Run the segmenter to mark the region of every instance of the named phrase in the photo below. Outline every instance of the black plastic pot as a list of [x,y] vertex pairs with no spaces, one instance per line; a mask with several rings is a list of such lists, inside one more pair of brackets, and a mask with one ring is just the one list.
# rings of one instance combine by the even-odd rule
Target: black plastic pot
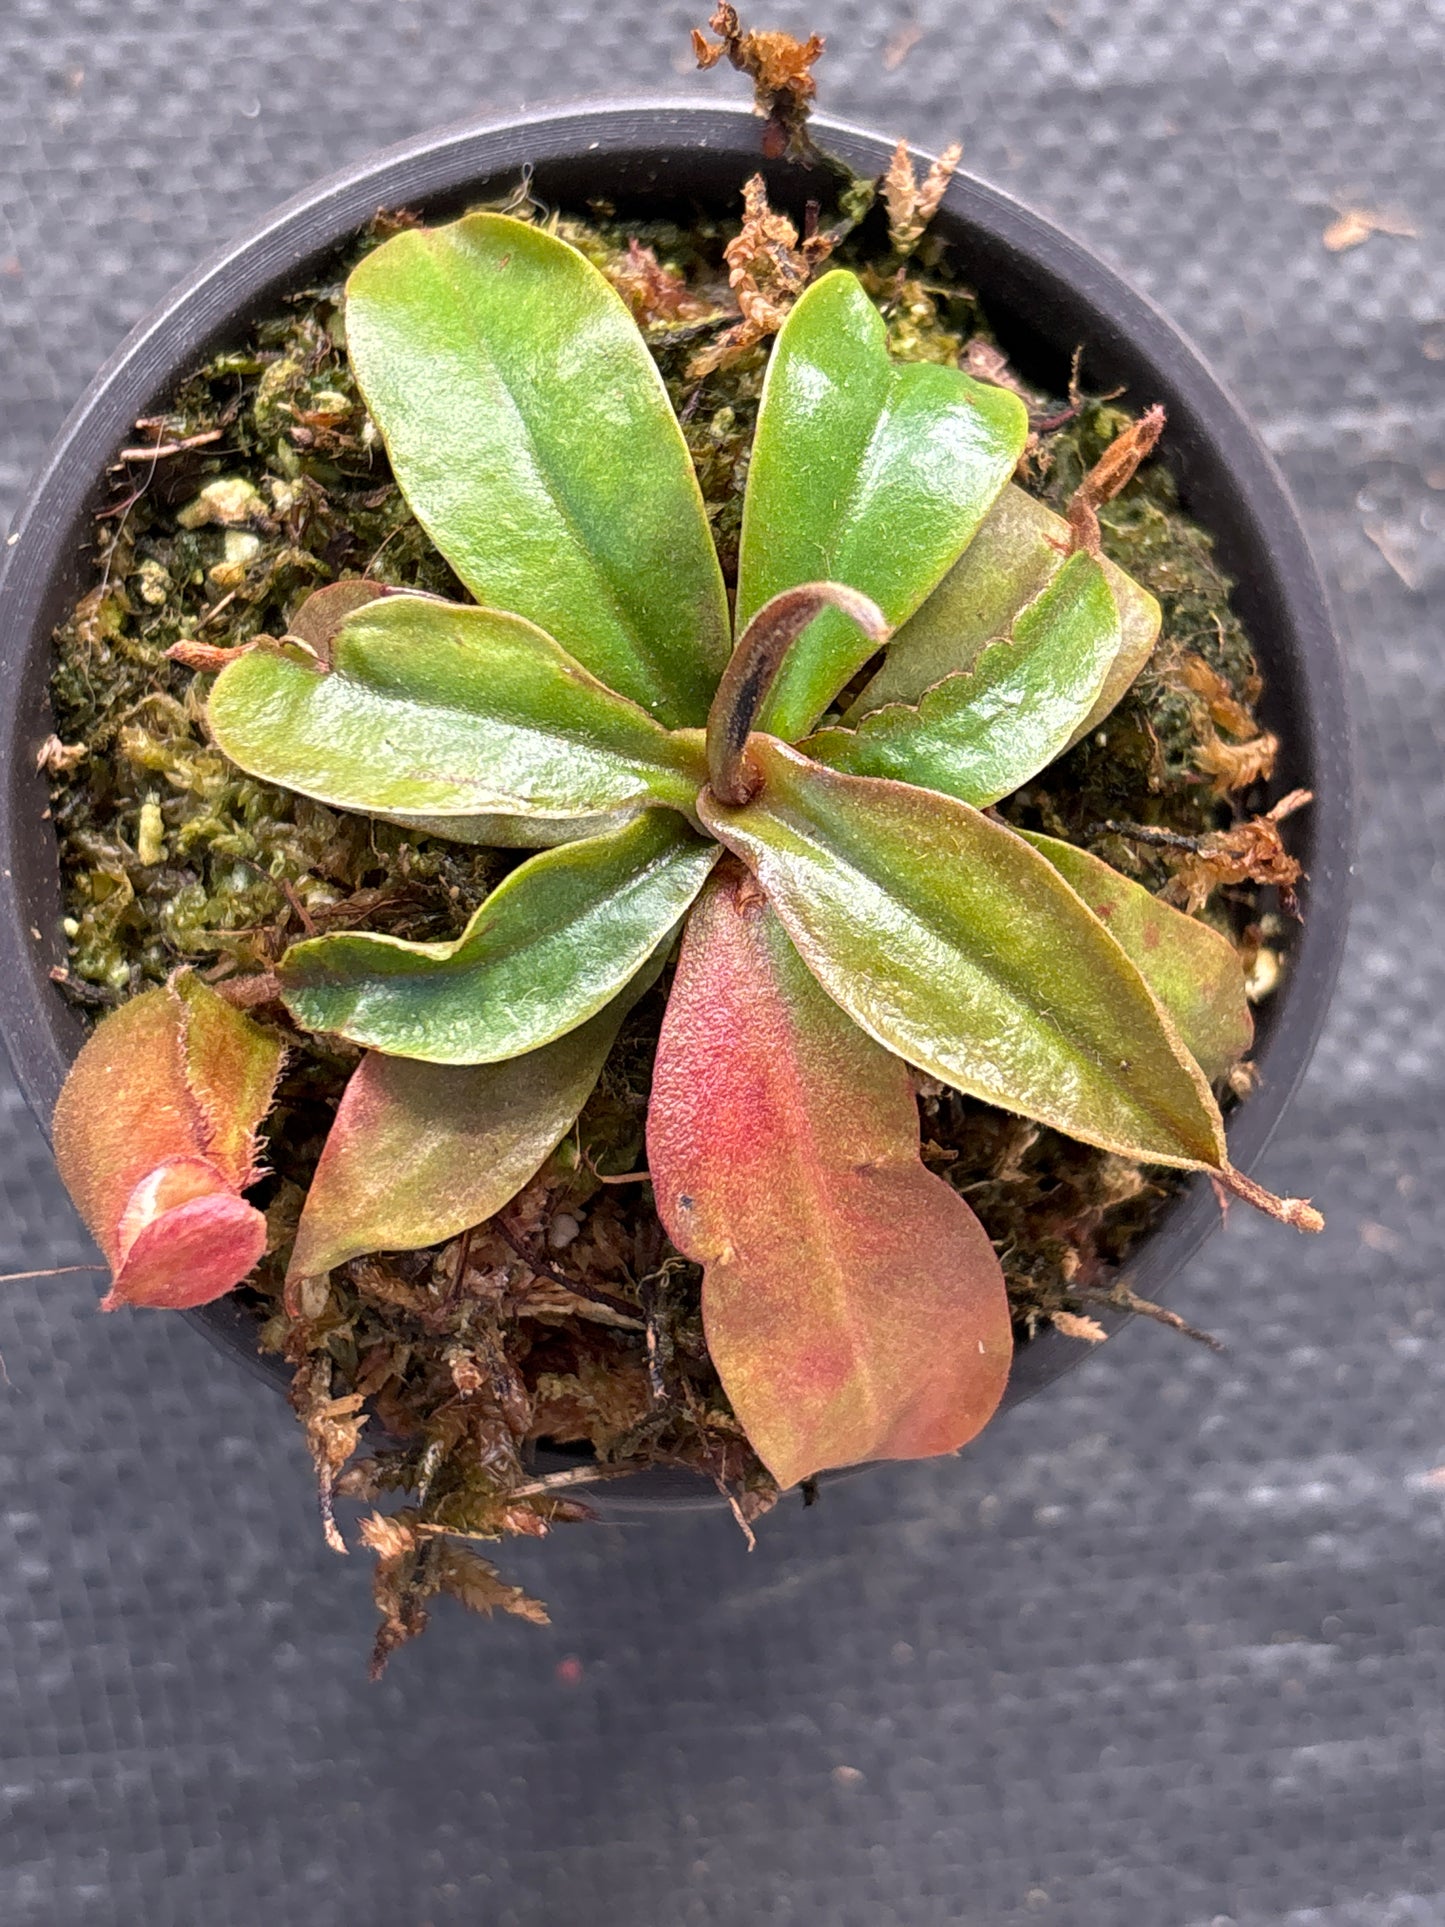
[[[181,377],[294,287],[314,281],[378,208],[408,207],[438,218],[509,190],[527,174],[540,201],[578,208],[600,197],[635,215],[737,210],[742,181],[760,166],[759,121],[746,112],[689,105],[584,106],[432,135],[367,161],[289,204],[183,285],[135,331],[89,388],[63,430],[5,556],[0,601],[0,1028],[24,1096],[44,1126],[83,1032],[47,974],[64,957],[56,854],[35,752],[49,731],[46,696],[52,632],[85,588],[104,469],[139,417],[162,403]],[[1272,1133],[1313,1051],[1338,967],[1346,927],[1353,812],[1352,765],[1342,666],[1320,583],[1283,482],[1241,411],[1175,327],[1092,253],[1005,195],[966,176],[954,177],[936,221],[1019,371],[1060,393],[1074,348],[1083,343],[1091,386],[1122,386],[1127,404],[1165,403],[1170,419],[1164,450],[1188,510],[1213,533],[1267,681],[1262,717],[1286,745],[1275,778],[1280,792],[1306,786],[1317,798],[1292,831],[1309,873],[1303,922],[1282,991],[1261,1013],[1258,1090],[1230,1121],[1231,1156],[1248,1171]],[[1127,1266],[1135,1288],[1156,1300],[1219,1219],[1209,1187],[1200,1179],[1176,1201]],[[607,1512],[717,1503],[694,1475],[655,1471],[598,1492]],[[1084,1353],[1076,1342],[1048,1332],[1020,1349],[1004,1405],[1014,1405],[1049,1383]],[[255,1352],[254,1320],[230,1298],[187,1315],[219,1345],[280,1384],[285,1375]],[[844,125],[816,122],[822,145],[864,175],[882,172],[892,144]],[[819,178],[788,162],[764,165],[773,201],[800,215]]]

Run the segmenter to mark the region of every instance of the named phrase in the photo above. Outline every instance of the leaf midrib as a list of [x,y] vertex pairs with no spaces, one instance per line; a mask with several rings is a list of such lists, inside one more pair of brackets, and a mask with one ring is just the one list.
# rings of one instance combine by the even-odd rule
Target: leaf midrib
[[[651,644],[645,644],[628,619],[619,587],[601,565],[585,535],[570,493],[558,484],[554,462],[539,443],[498,357],[490,349],[485,331],[480,328],[454,272],[451,257],[438,265],[451,285],[466,328],[480,349],[484,366],[491,371],[550,498],[558,507],[580,554],[585,558],[590,574],[604,589],[604,601],[625,639],[636,648],[654,686],[666,704],[672,692],[670,677],[660,672]],[[671,402],[663,389],[663,403],[671,412]]]

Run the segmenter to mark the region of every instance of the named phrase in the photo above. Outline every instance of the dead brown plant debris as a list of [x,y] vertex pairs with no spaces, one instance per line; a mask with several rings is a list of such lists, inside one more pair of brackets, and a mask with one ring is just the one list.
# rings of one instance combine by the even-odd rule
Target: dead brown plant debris
[[691,379],[700,380],[733,362],[777,330],[819,266],[832,252],[838,238],[833,233],[814,230],[801,240],[793,221],[771,209],[763,175],[754,174],[744,186],[744,219],[741,231],[724,246],[729,282],[738,304],[742,319],[694,357],[687,370]]
[[692,45],[699,70],[712,69],[724,56],[753,82],[756,111],[766,119],[762,149],[767,158],[811,159],[817,152],[806,126],[817,86],[811,70],[826,48],[823,36],[815,33],[803,42],[783,32],[743,29],[736,7],[722,0],[709,20],[710,29],[722,38],[710,43],[701,29],[692,29]]
[[[1157,403],[1121,430],[1086,475],[1069,502],[1068,515],[1073,548],[1097,557],[1102,553],[1102,537],[1097,510],[1120,494],[1158,443],[1166,423],[1165,409]],[[1077,380],[1077,368],[1070,392]]]
[[682,275],[660,263],[653,247],[643,245],[635,236],[629,238],[626,252],[610,269],[609,278],[627,303],[638,323],[645,327],[669,323],[690,322],[713,318],[718,312],[713,303],[693,291]]
[[1349,203],[1336,205],[1335,218],[1328,223],[1321,236],[1324,247],[1331,253],[1341,253],[1357,247],[1376,234],[1403,239],[1418,239],[1418,231],[1411,218],[1395,210],[1377,210]]
[[1313,799],[1310,791],[1296,790],[1283,797],[1268,812],[1228,829],[1211,832],[1200,838],[1193,849],[1185,851],[1163,895],[1193,915],[1200,910],[1215,889],[1243,883],[1278,888],[1285,907],[1292,915],[1296,913],[1294,887],[1303,874],[1301,863],[1285,848],[1279,825]]
[[962,143],[949,143],[930,164],[922,180],[918,179],[906,142],[899,141],[882,181],[882,192],[887,213],[891,245],[898,257],[906,257],[913,252],[939,208],[948,184],[962,157]]

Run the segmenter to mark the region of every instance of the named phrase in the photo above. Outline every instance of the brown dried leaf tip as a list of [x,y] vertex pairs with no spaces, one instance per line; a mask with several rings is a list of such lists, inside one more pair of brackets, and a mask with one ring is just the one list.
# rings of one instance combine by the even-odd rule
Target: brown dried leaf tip
[[691,361],[688,372],[695,381],[736,360],[740,355],[777,330],[818,267],[831,253],[839,237],[831,231],[814,231],[801,241],[792,220],[771,210],[762,174],[755,174],[744,186],[744,225],[724,250],[729,272],[729,282],[737,298],[741,319]]
[[1278,825],[1312,800],[1312,792],[1296,789],[1278,801],[1267,813],[1224,830],[1212,832],[1199,839],[1196,847],[1185,856],[1163,894],[1191,914],[1197,914],[1216,888],[1247,882],[1277,888],[1290,915],[1298,913],[1293,890],[1303,873],[1301,863],[1285,849]]
[[962,157],[962,143],[951,142],[930,165],[920,184],[905,141],[899,141],[882,182],[882,190],[888,217],[890,239],[894,252],[904,258],[913,252],[940,206],[946,188]]
[[1097,510],[1120,493],[1158,443],[1167,419],[1164,408],[1156,404],[1122,431],[1086,475],[1069,504],[1068,520],[1071,531],[1071,553],[1081,549],[1095,557],[1100,555],[1101,539]]
[[721,40],[710,43],[699,29],[692,29],[692,47],[700,69],[712,69],[724,56],[753,82],[756,110],[768,120],[763,137],[763,154],[772,160],[786,154],[795,159],[810,159],[817,152],[805,126],[817,88],[811,69],[826,48],[822,35],[812,34],[804,43],[783,32],[743,30],[735,7],[722,0],[708,23]]

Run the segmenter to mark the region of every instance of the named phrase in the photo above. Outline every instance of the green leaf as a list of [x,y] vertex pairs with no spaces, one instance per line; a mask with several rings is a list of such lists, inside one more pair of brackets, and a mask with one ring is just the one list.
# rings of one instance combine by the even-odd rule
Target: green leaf
[[580,252],[541,229],[497,214],[472,214],[449,226],[399,233],[360,263],[347,283],[346,328],[351,362],[412,511],[477,601],[533,620],[597,677],[671,725],[700,725],[727,655],[729,622],[722,580],[695,473],[659,372],[625,303]]
[[541,1049],[499,1063],[470,1066],[437,1065],[368,1052],[347,1085],[308,1193],[288,1272],[293,1279],[320,1275],[354,1257],[377,1251],[417,1249],[443,1241],[492,1216],[516,1195],[565,1136],[592,1091],[626,1015],[659,975],[667,946],[662,946],[620,993],[590,1020]]
[[424,834],[467,844],[520,849],[545,849],[603,835],[622,827],[637,814],[635,809],[581,816],[499,815],[456,817],[388,813],[385,819]]
[[284,1001],[304,1028],[338,1034],[389,1054],[445,1064],[487,1064],[536,1050],[585,1022],[616,996],[684,915],[720,853],[671,812],[650,811],[611,834],[543,852],[520,865],[487,898],[458,939],[448,943],[411,943],[382,935],[342,932],[304,941],[288,950],[278,970]]
[[830,728],[807,739],[799,748],[816,760],[852,774],[896,778],[984,807],[1019,788],[1063,750],[1091,710],[1120,647],[1119,610],[1099,562],[1080,552],[1016,615],[1010,633],[987,645],[972,669],[947,677],[925,693],[916,706],[891,704],[861,717],[856,729]]
[[648,1121],[648,1157],[660,1216],[679,1250],[705,1266],[702,1305],[707,1345],[734,1411],[768,1469],[783,1487],[829,1466],[953,1451],[977,1433],[996,1409],[1008,1375],[1012,1332],[1002,1271],[988,1237],[962,1198],[921,1164],[917,1105],[906,1065],[862,1032],[820,989],[754,884],[732,865],[711,882],[689,920],[659,1042]]
[[1207,1078],[1217,1080],[1245,1056],[1254,1038],[1240,955],[1226,938],[1206,924],[1170,906],[1087,851],[1049,836],[1018,832],[1046,857],[1132,959]]
[[[818,579],[842,583],[874,599],[894,628],[910,617],[963,550],[1012,472],[1028,435],[1026,409],[1017,396],[942,365],[893,363],[887,352],[885,323],[853,274],[835,270],[812,285],[791,310],[778,336],[767,370],[746,489],[739,568],[737,629],[778,592]],[[771,693],[759,726],[790,740],[805,734],[874,648],[840,612],[824,612],[795,646]]]
[[188,970],[180,970],[166,985],[143,992],[103,1019],[77,1056],[55,1107],[53,1137],[59,1174],[114,1273],[104,1310],[124,1304],[183,1309],[220,1297],[248,1274],[265,1251],[266,1221],[240,1194],[257,1178],[257,1132],[268,1111],[286,1050],[282,1042],[236,1010]]
[[[914,616],[894,636],[882,666],[844,718],[850,724],[888,703],[917,703],[927,690],[951,674],[972,669],[990,641],[1009,632],[1019,610],[1038,596],[1063,567],[1070,542],[1069,524],[1015,484],[1004,489],[969,547]],[[1103,558],[1102,568],[1119,609],[1121,649],[1090,711],[1073,733],[1074,742],[1105,717],[1127,690],[1150,655],[1159,632],[1160,612],[1157,600],[1114,564]]]
[[765,737],[755,737],[748,752],[765,785],[751,804],[731,810],[703,797],[704,825],[753,869],[810,969],[849,1016],[889,1049],[968,1094],[1030,1117],[1121,1155],[1174,1165],[1217,1167],[1226,1156],[1222,1124],[1208,1084],[1178,1041],[1136,966],[1047,861],[1018,836],[964,803],[902,784],[836,773]]
[[706,763],[694,739],[667,731],[640,707],[604,687],[542,631],[517,616],[410,596],[371,601],[348,618],[333,638],[331,668],[267,647],[252,649],[225,667],[211,692],[206,713],[213,736],[225,754],[247,772],[338,807],[380,814],[471,817],[486,813],[586,816],[662,802],[687,810],[706,776]]

